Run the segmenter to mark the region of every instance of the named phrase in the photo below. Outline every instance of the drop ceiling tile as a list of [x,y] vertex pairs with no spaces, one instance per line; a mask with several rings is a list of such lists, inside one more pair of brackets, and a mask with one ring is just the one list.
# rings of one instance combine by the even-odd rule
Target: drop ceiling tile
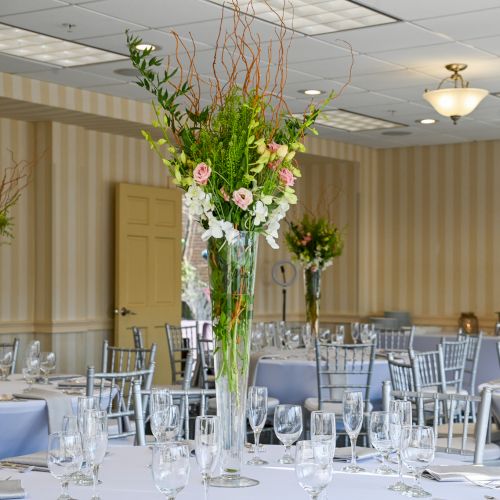
[[402,122],[414,122],[413,116],[419,116],[424,114],[427,109],[427,106],[406,102],[392,102],[390,103],[379,104],[359,105],[354,107],[353,110],[360,113],[391,121]]
[[112,79],[117,79],[124,82],[123,83],[135,80],[135,76],[127,76],[121,75],[114,73],[115,70],[126,69],[133,70],[133,67],[130,61],[126,60],[121,61],[117,61],[108,63],[104,63],[89,65],[85,66],[79,69],[84,68],[84,71],[90,74],[97,74],[97,75]]
[[343,46],[344,41],[348,42],[352,47],[354,51],[370,54],[394,49],[396,45],[399,49],[444,43],[450,40],[447,38],[418,26],[403,22],[398,22],[367,28],[347,31],[341,34],[337,33],[319,36],[318,39]]
[[9,15],[37,11],[54,8],[61,7],[62,4],[56,0],[25,0],[21,1],[17,0],[2,0],[0,3],[0,16],[4,16]]
[[500,36],[491,36],[493,37],[476,38],[472,40],[468,40],[466,43],[468,45],[500,56]]
[[329,107],[341,108],[350,111],[355,111],[359,106],[374,105],[385,105],[390,106],[401,101],[388,95],[381,94],[373,92],[367,91],[363,92],[351,94],[344,93],[333,100]]
[[93,1],[85,4],[84,8],[91,11],[97,12],[122,19],[149,27],[171,26],[210,20],[219,20],[221,15],[222,8],[220,6],[198,0],[185,0],[179,1],[171,0],[167,1],[163,0],[103,0],[99,1]]
[[430,87],[439,83],[439,79],[435,79],[431,76],[418,72],[410,70],[400,70],[374,74],[361,75],[353,78],[353,83],[359,87],[368,89],[374,91],[381,91],[386,94],[390,95],[390,88],[399,88],[407,86],[421,85],[424,90],[426,86]]
[[[418,24],[436,32],[449,36],[456,40],[465,40],[497,35],[500,16],[500,8],[469,12],[463,14],[451,15],[445,15],[442,17],[437,17],[430,19],[419,21]],[[476,8],[475,3],[468,2]]]
[[47,70],[51,68],[55,68],[55,66],[50,65],[42,63],[38,63],[21,58],[4,54],[0,54],[0,67],[2,72],[16,74],[28,73],[33,72],[43,71]]
[[[304,85],[304,82],[293,83],[287,82],[285,89],[285,95],[304,101],[309,102],[313,99],[315,101],[323,99],[326,95],[332,91],[338,93],[344,85],[344,82],[322,79],[315,79],[307,82],[307,85]],[[353,85],[348,85],[343,89],[343,94],[350,94],[364,92],[367,90],[356,87]],[[307,95],[299,91],[306,89],[314,89],[321,90],[325,93],[317,97]]]
[[411,20],[429,18],[437,16],[444,16],[473,11],[497,7],[498,5],[498,0],[438,0],[440,1],[432,0],[406,1],[396,0],[362,0],[359,2],[364,5],[381,11],[386,14],[391,15],[404,20]]
[[151,100],[151,95],[146,91],[140,87],[133,83],[123,83],[125,84],[105,85],[91,86],[85,87],[89,90],[101,93],[130,99],[139,100]]
[[118,77],[116,78],[107,78],[93,73],[69,68],[63,68],[59,69],[22,74],[26,77],[50,82],[71,87],[81,88],[90,86],[101,85],[109,85],[121,83]]
[[[0,21],[18,27],[52,36],[69,40],[102,36],[112,34],[120,34],[124,33],[126,29],[137,30],[145,27],[103,15],[87,11],[78,6],[66,6],[61,8],[50,9],[34,13],[29,13],[6,16],[0,18]],[[76,25],[69,33],[65,23],[70,23]]]

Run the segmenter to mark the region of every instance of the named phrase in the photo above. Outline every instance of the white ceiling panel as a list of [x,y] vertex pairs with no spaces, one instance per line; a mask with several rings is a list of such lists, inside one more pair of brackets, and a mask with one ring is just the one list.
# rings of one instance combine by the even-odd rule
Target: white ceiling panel
[[399,70],[386,73],[369,74],[357,76],[353,78],[353,82],[356,86],[377,91],[384,91],[386,92],[393,87],[398,88],[415,84],[421,84],[423,91],[426,86],[428,87],[439,84],[439,79],[434,78],[425,74],[409,70]]
[[1,0],[0,5],[0,16],[4,16],[14,14],[30,12],[53,8],[61,7],[61,2],[56,0]]
[[47,81],[64,85],[71,87],[81,88],[98,85],[110,85],[120,83],[122,83],[119,78],[108,78],[84,71],[68,68],[59,68],[46,71],[40,71],[23,74],[23,76],[34,79]]
[[125,84],[105,85],[91,86],[87,87],[88,90],[92,90],[99,93],[108,94],[120,97],[139,100],[151,100],[151,94],[142,88],[137,85],[133,83],[123,83]]
[[359,0],[359,3],[399,18],[403,20],[412,20],[443,16],[480,10],[498,7],[498,0],[420,0],[416,1],[406,0]]
[[371,104],[392,105],[395,103],[401,102],[400,100],[391,96],[367,91],[353,94],[344,93],[335,98],[329,107],[335,107],[354,111],[357,107]]
[[[124,33],[126,29],[137,30],[145,27],[125,21],[122,21],[103,15],[85,10],[78,6],[66,6],[58,8],[45,10],[34,13],[30,13],[11,15],[0,17],[1,22],[37,32],[65,39],[70,40],[114,34],[119,34]],[[70,23],[76,26],[69,31],[64,24]]]
[[120,18],[135,23],[154,28],[158,27],[175,26],[210,20],[219,20],[221,15],[221,7],[201,0],[122,0],[102,0],[86,3],[83,7],[86,9],[108,15],[114,18],[118,14]]
[[370,54],[395,49],[393,48],[404,49],[410,47],[417,47],[448,42],[448,38],[434,33],[421,27],[413,25],[409,23],[399,22],[386,25],[367,28],[359,30],[352,30],[344,32],[320,36],[319,39],[335,44],[343,46],[345,41],[351,44],[354,51]]
[[5,54],[0,54],[0,67],[1,71],[7,73],[20,74],[39,71],[44,71],[50,68],[55,68],[54,66],[42,63],[33,62],[22,58],[18,58],[14,56],[10,56]]
[[[490,36],[494,36],[498,34],[500,17],[500,8],[496,8],[455,15],[447,15],[430,19],[419,21],[418,24],[438,33],[446,35],[456,40],[465,40]],[[475,7],[475,2],[468,2]],[[498,7],[498,1],[495,6]]]

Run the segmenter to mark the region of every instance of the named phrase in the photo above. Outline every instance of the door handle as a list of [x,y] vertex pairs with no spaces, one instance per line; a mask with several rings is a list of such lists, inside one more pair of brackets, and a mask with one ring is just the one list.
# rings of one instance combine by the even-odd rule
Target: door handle
[[117,315],[125,316],[130,315],[135,315],[136,313],[125,307],[120,308],[122,309],[114,309],[114,314]]

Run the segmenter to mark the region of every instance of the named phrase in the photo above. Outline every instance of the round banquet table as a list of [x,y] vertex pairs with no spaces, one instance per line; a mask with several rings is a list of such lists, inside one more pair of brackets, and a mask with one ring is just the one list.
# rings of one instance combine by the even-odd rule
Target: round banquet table
[[[103,500],[136,500],[140,498],[152,500],[165,498],[154,486],[149,465],[151,461],[151,450],[147,447],[109,446],[110,453],[100,468],[99,476],[103,483],[98,486],[98,493]],[[277,463],[277,459],[283,454],[282,446],[266,446],[263,455],[270,465],[257,467],[245,466],[243,472],[247,476],[260,480],[260,484],[254,487],[237,489],[227,488],[210,488],[209,498],[220,500],[245,500],[283,498],[290,500],[307,500],[308,496],[298,484],[293,466],[283,466]],[[333,479],[326,491],[330,499],[342,499],[346,498],[380,500],[404,498],[400,494],[389,491],[387,487],[397,479],[392,476],[377,476],[372,472],[379,463],[375,460],[371,459],[361,462],[368,472],[356,475],[340,472],[343,463],[335,462],[334,467],[335,471]],[[0,480],[9,477],[20,480],[30,499],[43,500],[54,500],[60,491],[59,482],[47,472],[31,472],[22,474],[8,469],[0,470]],[[485,495],[493,493],[493,497],[497,496],[494,491],[461,482],[440,482],[422,479],[423,487],[432,493],[435,500],[484,500]],[[199,470],[193,457],[188,486],[178,494],[177,500],[199,500],[204,498]],[[91,498],[93,488],[70,485],[70,494],[80,500],[87,500]],[[463,463],[452,457],[436,454],[435,464],[454,464]],[[246,452],[243,459],[248,460],[249,456]],[[411,483],[412,479],[408,477],[405,482]]]
[[[22,455],[47,449],[48,437],[48,423],[47,406],[45,400],[16,400],[10,401],[0,400],[0,458]],[[27,386],[21,375],[16,374],[10,376],[8,381],[0,381],[0,395],[21,394]],[[58,391],[57,382],[47,385],[34,383],[34,387]],[[72,397],[73,411],[76,411],[76,397]]]

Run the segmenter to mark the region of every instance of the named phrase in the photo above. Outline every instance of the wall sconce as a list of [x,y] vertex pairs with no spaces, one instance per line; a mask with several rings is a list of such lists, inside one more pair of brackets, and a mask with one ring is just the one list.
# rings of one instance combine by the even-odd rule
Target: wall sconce
[[[469,82],[465,81],[460,73],[467,68],[467,64],[453,63],[444,67],[453,73],[441,81],[437,89],[430,91],[426,89],[422,97],[430,103],[437,112],[443,116],[450,117],[455,125],[460,117],[470,114],[489,93],[486,89],[469,88]],[[449,80],[455,85],[450,88],[441,88],[444,83]]]

